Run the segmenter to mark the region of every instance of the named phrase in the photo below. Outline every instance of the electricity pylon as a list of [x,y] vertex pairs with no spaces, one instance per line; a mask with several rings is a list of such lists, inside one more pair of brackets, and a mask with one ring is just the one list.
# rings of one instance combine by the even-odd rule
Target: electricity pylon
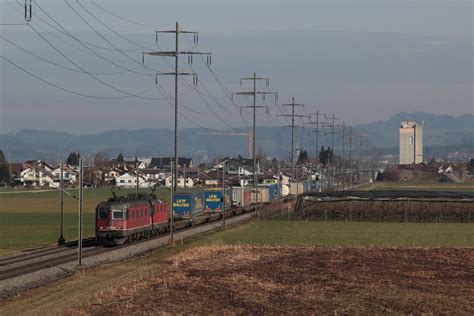
[[[175,121],[174,124],[174,160],[175,166],[173,170],[172,183],[173,181],[173,196],[176,192],[178,187],[178,168],[179,164],[178,157],[178,104],[179,106],[178,97],[178,77],[184,75],[193,75],[193,84],[197,85],[197,74],[191,73],[179,72],[179,55],[188,55],[188,63],[192,63],[192,55],[207,55],[207,61],[209,65],[211,61],[211,53],[206,53],[191,51],[179,51],[179,34],[193,34],[194,38],[194,43],[198,43],[198,32],[181,30],[177,21],[176,26],[174,30],[158,30],[155,34],[156,42],[158,39],[158,33],[170,33],[175,34],[175,51],[161,51],[143,52],[142,57],[143,64],[144,62],[144,55],[167,57],[175,58],[175,68],[174,72],[160,73],[156,75],[172,75],[175,77],[174,116]],[[171,224],[170,239],[173,240],[174,218],[173,201],[171,201]]]
[[316,113],[313,113],[309,115],[312,116],[316,116],[316,121],[305,122],[307,123],[305,124],[316,125],[316,127],[314,131],[312,132],[316,133],[316,162],[319,163],[319,150],[320,152],[319,143],[319,135],[321,131],[319,129],[320,123],[321,123],[319,119],[320,116],[325,116],[326,114],[316,111]]
[[262,80],[266,81],[266,86],[269,87],[269,78],[259,77],[258,78],[255,72],[252,77],[245,78],[241,78],[241,86],[243,81],[253,81],[253,91],[248,91],[233,93],[232,96],[234,95],[253,96],[253,105],[249,106],[241,106],[241,111],[243,107],[244,108],[253,108],[253,125],[252,134],[253,140],[252,144],[253,166],[253,188],[255,196],[255,207],[257,215],[259,215],[258,210],[258,182],[256,162],[256,114],[257,108],[265,108],[268,114],[269,110],[268,106],[257,106],[256,99],[257,95],[262,95],[262,98],[265,98],[265,95],[275,95],[275,101],[279,100],[278,99],[278,93],[274,92],[264,91],[257,91],[257,81]]
[[296,126],[295,123],[295,117],[300,117],[298,118],[306,117],[310,118],[309,117],[308,115],[303,115],[295,114],[295,107],[299,106],[303,108],[304,108],[305,104],[297,104],[295,103],[295,99],[296,98],[292,97],[292,103],[288,104],[284,104],[283,107],[288,106],[292,107],[292,113],[290,114],[284,114],[278,115],[276,116],[287,117],[291,117],[291,125],[285,126],[282,127],[290,127],[291,129],[291,153],[290,157],[292,165],[292,175],[293,181],[295,178],[295,168],[294,149],[294,140],[295,142],[294,131],[295,127],[300,127],[305,128],[302,126]]

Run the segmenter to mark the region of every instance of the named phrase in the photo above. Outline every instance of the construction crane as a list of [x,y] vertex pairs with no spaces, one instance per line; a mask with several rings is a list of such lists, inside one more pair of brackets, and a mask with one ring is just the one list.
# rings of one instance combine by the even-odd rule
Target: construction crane
[[204,133],[204,132],[198,134],[203,135],[207,135],[226,136],[247,136],[248,138],[248,157],[251,159],[253,156],[252,147],[253,149],[253,135],[251,131],[247,132],[249,133],[239,132],[208,132]]

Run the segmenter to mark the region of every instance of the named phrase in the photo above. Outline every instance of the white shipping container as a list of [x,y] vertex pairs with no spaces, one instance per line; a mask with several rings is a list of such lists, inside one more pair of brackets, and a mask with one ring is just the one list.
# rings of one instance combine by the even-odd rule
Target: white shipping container
[[[269,195],[269,188],[267,187],[259,187],[257,188],[258,192],[258,203],[268,203],[270,202]],[[255,204],[256,199],[255,194],[252,189],[251,198],[251,203],[254,204]]]
[[289,187],[290,195],[298,195],[304,193],[304,186],[303,182],[290,182]]
[[250,201],[246,201],[245,196],[245,192],[250,192],[251,188],[252,187],[235,186],[233,187],[232,188],[232,197],[234,205],[243,206],[241,207],[248,206],[249,202]]

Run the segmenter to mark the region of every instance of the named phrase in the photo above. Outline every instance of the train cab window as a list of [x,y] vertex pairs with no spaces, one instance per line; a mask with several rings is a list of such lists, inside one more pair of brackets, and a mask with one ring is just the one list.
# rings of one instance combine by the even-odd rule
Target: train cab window
[[114,209],[113,211],[112,209],[112,219],[116,220],[120,220],[124,219],[124,211],[122,210],[118,210]]
[[99,214],[98,214],[100,219],[108,219],[109,210],[106,208],[101,208],[103,209],[99,209]]

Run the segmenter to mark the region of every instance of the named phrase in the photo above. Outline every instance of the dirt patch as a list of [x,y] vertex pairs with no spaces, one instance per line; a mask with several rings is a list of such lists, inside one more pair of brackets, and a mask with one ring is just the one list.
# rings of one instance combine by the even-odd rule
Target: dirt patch
[[349,248],[285,247],[242,246],[208,246],[189,249],[167,260],[165,270],[146,280],[101,292],[94,302],[77,306],[66,312],[98,315],[109,314],[152,314],[161,313],[224,314],[294,314],[398,312],[420,314],[424,313],[445,314],[474,314],[474,304],[471,299],[474,295],[474,249],[427,249]]

